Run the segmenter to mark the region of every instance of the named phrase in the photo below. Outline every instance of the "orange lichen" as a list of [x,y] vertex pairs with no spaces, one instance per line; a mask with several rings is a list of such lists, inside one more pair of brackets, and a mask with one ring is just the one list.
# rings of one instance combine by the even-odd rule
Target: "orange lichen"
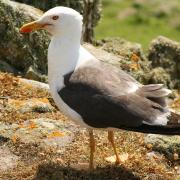
[[11,139],[12,139],[13,143],[16,143],[18,141],[19,137],[17,135],[13,135]]
[[43,102],[44,103],[49,103],[49,100],[46,98],[32,98],[31,101],[35,103]]
[[131,63],[129,66],[131,69],[136,71],[140,69],[138,68],[140,68],[138,63]]
[[20,125],[19,123],[19,128],[25,128],[25,126],[22,122]]
[[25,103],[25,102],[21,100],[9,99],[8,100],[8,104],[13,106],[17,108],[18,108],[22,107]]
[[175,99],[171,105],[172,108],[179,108],[180,110],[180,98],[177,98],[176,101]]
[[63,133],[59,131],[54,131],[46,137],[51,138],[60,137],[64,136],[64,133]]
[[133,53],[131,57],[131,61],[136,62],[137,62],[141,59],[140,58],[137,54]]
[[31,122],[28,126],[28,127],[30,130],[38,127],[37,126],[34,122]]
[[153,147],[153,145],[149,143],[145,146],[149,149],[152,149]]

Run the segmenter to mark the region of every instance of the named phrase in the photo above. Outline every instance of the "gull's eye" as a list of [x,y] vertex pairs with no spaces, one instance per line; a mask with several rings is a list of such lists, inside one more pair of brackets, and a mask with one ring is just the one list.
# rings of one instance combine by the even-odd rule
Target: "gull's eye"
[[60,17],[58,16],[53,16],[52,19],[54,20],[56,20]]

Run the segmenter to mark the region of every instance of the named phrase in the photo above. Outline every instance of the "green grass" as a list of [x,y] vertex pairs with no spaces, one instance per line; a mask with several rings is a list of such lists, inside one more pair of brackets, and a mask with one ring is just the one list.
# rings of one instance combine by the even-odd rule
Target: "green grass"
[[[158,7],[154,6],[156,5],[149,6],[149,4],[145,4],[144,6],[139,8],[135,8],[138,12],[134,15],[130,15],[123,19],[118,19],[118,14],[126,9],[132,7],[133,9],[133,0],[103,0],[103,5],[102,18],[95,30],[96,39],[100,39],[108,37],[121,37],[133,42],[137,42],[141,44],[146,50],[151,40],[159,35],[162,35],[170,38],[177,41],[180,41],[180,30],[174,28],[170,25],[170,21],[176,16],[176,20],[178,15],[179,19],[180,19],[180,13],[177,9],[177,12],[172,12],[174,13],[167,16],[159,17],[157,17],[152,14],[152,10],[153,10]],[[179,4],[177,5],[180,5],[180,1]]]

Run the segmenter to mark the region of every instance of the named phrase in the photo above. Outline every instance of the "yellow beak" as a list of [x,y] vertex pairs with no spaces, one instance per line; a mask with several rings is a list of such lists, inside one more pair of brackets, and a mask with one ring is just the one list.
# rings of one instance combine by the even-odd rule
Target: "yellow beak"
[[23,33],[28,33],[34,31],[35,30],[42,29],[48,24],[41,24],[36,21],[34,21],[32,22],[24,25],[20,28],[20,32]]

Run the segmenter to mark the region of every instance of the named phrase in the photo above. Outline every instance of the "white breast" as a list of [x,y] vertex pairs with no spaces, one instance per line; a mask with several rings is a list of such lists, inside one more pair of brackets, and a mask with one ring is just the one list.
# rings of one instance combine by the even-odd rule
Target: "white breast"
[[89,128],[91,128],[89,126],[85,124],[81,116],[75,111],[68,106],[62,99],[58,93],[64,86],[64,75],[74,70],[78,67],[87,62],[90,58],[94,57],[83,48],[78,48],[78,52],[76,47],[71,43],[69,46],[65,46],[55,39],[51,41],[48,51],[48,78],[50,89],[51,94],[57,106],[62,112],[76,123],[84,127]]

